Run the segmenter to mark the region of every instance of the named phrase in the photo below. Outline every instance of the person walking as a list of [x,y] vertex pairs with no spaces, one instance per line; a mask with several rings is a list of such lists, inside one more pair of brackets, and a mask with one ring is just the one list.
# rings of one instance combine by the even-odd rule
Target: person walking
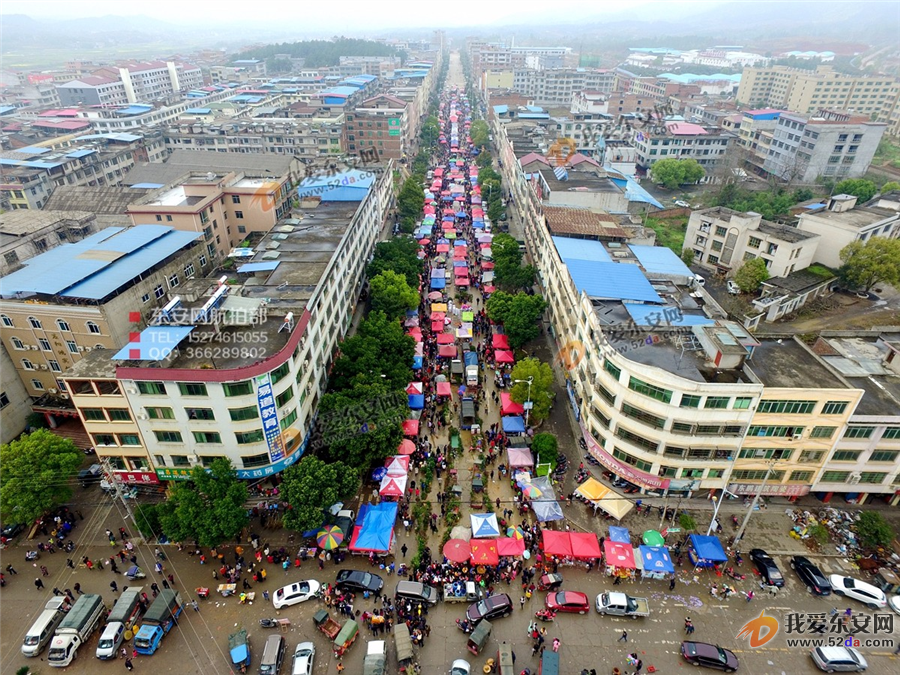
[[15,570],[11,564],[8,564],[6,568],[7,573],[11,574],[12,575],[17,575],[17,571]]
[[194,610],[194,611],[199,613],[200,610],[198,602],[196,600],[192,600],[191,605]]
[[628,639],[628,635],[627,631],[623,630],[621,635],[617,641],[622,641],[627,643]]
[[408,546],[404,543],[401,547],[401,549],[402,557],[405,558],[407,554],[408,550]]
[[113,593],[119,592],[118,591],[118,589],[116,581],[112,581],[110,584],[110,587]]
[[75,583],[73,587],[76,593],[80,594],[78,595],[82,595],[84,594],[82,590],[81,589],[80,583]]
[[36,577],[34,583],[35,586],[39,591],[44,589],[44,585],[40,578]]
[[133,669],[133,665],[132,661],[130,657],[126,657],[125,660],[125,666],[128,671],[132,671]]

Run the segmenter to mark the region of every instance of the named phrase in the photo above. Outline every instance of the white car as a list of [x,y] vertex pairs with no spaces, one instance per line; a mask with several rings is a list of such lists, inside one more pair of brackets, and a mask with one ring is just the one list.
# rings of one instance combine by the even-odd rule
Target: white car
[[674,202],[676,206],[683,208],[690,208],[690,204],[689,203],[682,200],[675,200]]
[[453,661],[451,668],[448,675],[469,675],[471,666],[468,662],[462,659],[458,659]]
[[293,657],[291,675],[312,675],[315,655],[315,645],[311,642],[300,642],[296,648]]
[[891,608],[895,613],[900,614],[900,595],[895,595],[890,598],[888,603]]
[[878,609],[886,607],[887,603],[887,598],[883,591],[872,585],[853,578],[837,575],[831,575],[829,578],[834,594],[849,597],[859,601],[866,605],[871,609]]
[[734,295],[739,295],[741,292],[740,288],[737,283],[732,280],[727,280],[726,284],[728,293]]
[[321,586],[319,582],[314,580],[307,580],[291,584],[275,591],[272,599],[275,610],[301,603],[315,596],[319,591]]
[[820,670],[830,673],[839,672],[865,672],[868,667],[867,661],[860,652],[853,648],[841,647],[816,647],[811,650],[811,657],[813,661]]

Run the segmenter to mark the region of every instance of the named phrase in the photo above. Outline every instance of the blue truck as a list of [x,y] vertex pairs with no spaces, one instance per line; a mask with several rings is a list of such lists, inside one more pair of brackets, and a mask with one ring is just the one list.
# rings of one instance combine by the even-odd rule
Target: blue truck
[[479,368],[477,352],[471,351],[467,351],[464,353],[465,373],[465,380],[467,387],[478,386],[479,381],[478,372],[478,366]]
[[172,628],[183,611],[184,604],[180,595],[177,591],[170,589],[163,589],[145,614],[140,623],[140,630],[134,635],[134,646],[139,654],[148,655],[154,654],[163,638]]

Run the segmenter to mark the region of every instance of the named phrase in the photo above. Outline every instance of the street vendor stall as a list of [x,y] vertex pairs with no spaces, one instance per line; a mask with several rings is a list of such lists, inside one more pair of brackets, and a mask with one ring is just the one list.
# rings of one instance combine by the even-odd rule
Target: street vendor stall
[[623,543],[607,539],[604,543],[604,557],[607,575],[624,579],[633,579],[636,571],[636,566],[633,548],[630,543]]
[[717,537],[709,535],[703,535],[691,534],[688,540],[688,558],[695,567],[710,568],[728,560],[728,558],[720,542]]
[[667,549],[662,546],[649,546],[643,545],[639,547],[638,565],[641,572],[641,578],[660,579],[664,579],[673,574],[675,570]]
[[512,469],[521,468],[528,468],[533,467],[534,463],[531,451],[529,448],[515,448],[511,447],[507,449],[507,463]]
[[500,532],[499,525],[496,514],[492,513],[484,514],[474,514],[470,514],[472,534],[473,538],[495,538],[500,536]]
[[500,392],[501,410],[501,415],[520,415],[524,413],[524,409],[523,405],[512,400],[511,395],[507,392]]
[[496,566],[499,562],[499,557],[496,539],[473,539],[470,543],[470,559],[474,565]]

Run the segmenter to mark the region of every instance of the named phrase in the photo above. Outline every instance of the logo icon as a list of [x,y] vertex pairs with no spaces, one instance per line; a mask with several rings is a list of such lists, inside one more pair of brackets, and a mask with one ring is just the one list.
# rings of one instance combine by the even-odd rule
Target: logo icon
[[548,151],[548,159],[558,167],[565,167],[568,161],[577,151],[577,145],[573,138],[566,137],[555,139]]
[[279,183],[275,181],[266,181],[258,188],[254,192],[251,198],[250,204],[257,207],[264,213],[269,211],[275,208],[276,201],[274,193],[278,191],[279,187]]
[[764,616],[764,609],[758,617],[747,622],[740,630],[736,637],[740,639],[745,637],[749,639],[749,646],[752,648],[762,647],[773,639],[779,630],[779,623],[776,618],[769,616]]
[[557,360],[568,372],[577,367],[586,354],[586,347],[581,341],[573,340],[566,343],[559,351],[557,356]]

